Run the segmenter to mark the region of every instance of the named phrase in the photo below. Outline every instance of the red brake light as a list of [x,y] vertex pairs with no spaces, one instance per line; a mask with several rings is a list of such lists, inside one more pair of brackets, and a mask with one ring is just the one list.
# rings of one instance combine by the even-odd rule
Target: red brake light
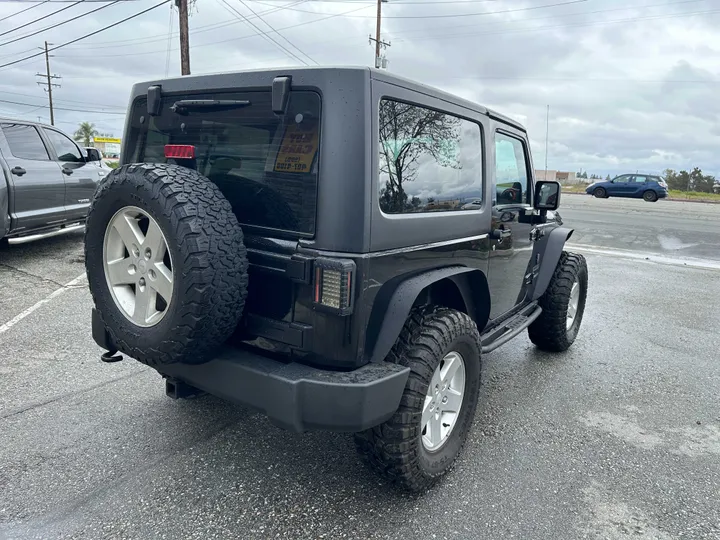
[[191,159],[195,158],[195,145],[165,145],[164,149],[166,158],[187,159]]

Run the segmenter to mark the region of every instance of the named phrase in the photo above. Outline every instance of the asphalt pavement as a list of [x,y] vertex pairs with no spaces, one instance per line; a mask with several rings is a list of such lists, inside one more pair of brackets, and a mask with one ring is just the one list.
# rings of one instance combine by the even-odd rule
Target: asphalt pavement
[[483,389],[470,438],[452,473],[427,493],[417,496],[398,494],[359,462],[349,435],[326,433],[292,434],[272,426],[262,415],[211,397],[188,401],[168,400],[159,374],[133,361],[104,365],[90,334],[90,297],[83,276],[82,232],[0,251],[0,539],[351,538],[691,539],[720,539],[720,364],[717,360],[720,349],[720,205],[595,199],[563,195],[562,218],[576,230],[571,242],[588,258],[590,285],[586,313],[577,342],[566,354],[539,353],[524,335],[483,358]]

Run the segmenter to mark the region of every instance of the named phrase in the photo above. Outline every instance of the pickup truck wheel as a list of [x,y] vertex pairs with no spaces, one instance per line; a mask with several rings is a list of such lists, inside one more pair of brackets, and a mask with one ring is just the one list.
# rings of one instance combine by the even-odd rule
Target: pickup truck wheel
[[242,231],[229,203],[214,184],[194,170],[167,164],[134,164],[116,169],[103,180],[97,191],[88,214],[85,238],[85,260],[89,284],[95,305],[108,331],[111,341],[121,352],[152,366],[174,363],[201,363],[211,359],[215,351],[234,331],[242,313],[248,285],[247,260]]
[[529,338],[536,346],[542,350],[553,352],[559,352],[567,350],[576,339],[582,320],[586,301],[588,282],[588,272],[585,258],[581,255],[573,253],[563,252],[546,291],[539,299],[539,305],[543,310],[540,316],[528,328]]
[[2,237],[4,238],[0,238],[0,250],[5,249],[7,249],[9,246],[9,239],[6,237]]
[[439,479],[449,470],[462,449],[473,421],[479,393],[481,364],[480,355],[481,347],[480,338],[476,325],[466,314],[446,308],[430,307],[414,311],[406,323],[387,360],[410,367],[411,371],[398,409],[392,418],[383,424],[355,435],[356,446],[359,453],[373,468],[401,487],[413,492],[421,491]]

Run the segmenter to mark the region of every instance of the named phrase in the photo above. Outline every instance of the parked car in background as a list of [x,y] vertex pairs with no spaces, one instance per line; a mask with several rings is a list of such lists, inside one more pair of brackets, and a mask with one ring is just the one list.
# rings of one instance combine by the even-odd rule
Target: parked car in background
[[0,118],[0,165],[3,175],[0,185],[0,243],[8,243],[9,238],[23,236],[65,227],[85,221],[90,202],[100,179],[104,176],[103,171],[70,137],[55,127],[32,122]]
[[106,162],[106,159],[102,151],[97,148],[93,147],[84,147],[89,161],[98,167],[100,177],[103,177],[113,170]]
[[660,198],[665,198],[668,194],[668,187],[666,182],[659,176],[635,174],[625,174],[617,177],[609,181],[601,181],[590,184],[586,189],[586,193],[594,196],[598,198],[621,197],[642,198],[649,202],[655,202]]

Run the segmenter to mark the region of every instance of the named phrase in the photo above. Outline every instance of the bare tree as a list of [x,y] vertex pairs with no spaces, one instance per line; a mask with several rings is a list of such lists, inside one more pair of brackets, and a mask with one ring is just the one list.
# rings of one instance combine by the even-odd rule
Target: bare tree
[[[460,119],[440,112],[395,101],[383,100],[380,106],[380,173],[389,176],[385,186],[381,192],[381,207],[388,212],[401,212],[408,206],[404,183],[411,182],[416,178],[419,159],[424,155],[430,155],[439,163],[450,168],[461,168],[455,153],[456,143],[459,139]],[[420,202],[413,201],[412,207],[416,209]]]

